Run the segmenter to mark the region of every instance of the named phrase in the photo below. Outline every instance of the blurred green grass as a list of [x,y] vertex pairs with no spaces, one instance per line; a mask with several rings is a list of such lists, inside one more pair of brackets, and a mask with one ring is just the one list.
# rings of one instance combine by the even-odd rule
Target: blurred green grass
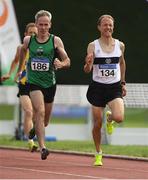
[[1,104],[0,107],[0,120],[12,120],[13,119],[15,106],[13,105]]
[[123,122],[119,124],[116,123],[116,126],[120,127],[137,128],[148,128],[148,109],[141,108],[137,109],[139,108],[126,108],[125,111],[125,117]]
[[[140,108],[126,108],[125,111],[125,118],[123,122],[124,123],[117,124],[116,122],[116,126],[119,127],[123,127],[144,128],[148,128],[148,109]],[[87,122],[87,117],[55,117],[53,116],[51,120],[51,123],[56,124],[60,123],[65,124],[83,124]],[[15,107],[11,105],[0,105],[0,120],[9,120],[13,119],[14,115],[14,113]]]
[[[94,146],[93,141],[46,141],[46,146],[51,150],[59,150],[70,151],[74,151],[86,153],[95,153],[95,149]],[[102,145],[102,149],[104,154],[121,155],[137,157],[143,157],[148,158],[148,146],[144,146],[128,145],[124,146],[110,145]],[[0,136],[0,146],[15,147],[24,148],[28,148],[28,146],[27,141],[25,141],[15,140],[15,138],[10,136]]]

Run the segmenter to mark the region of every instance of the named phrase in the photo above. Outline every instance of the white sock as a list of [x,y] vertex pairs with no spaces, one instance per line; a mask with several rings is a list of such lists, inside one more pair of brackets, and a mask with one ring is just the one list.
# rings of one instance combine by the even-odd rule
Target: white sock
[[33,143],[34,142],[33,139],[28,139],[28,142],[32,143],[31,142]]
[[98,152],[96,152],[96,156],[98,154],[102,154],[102,150]]

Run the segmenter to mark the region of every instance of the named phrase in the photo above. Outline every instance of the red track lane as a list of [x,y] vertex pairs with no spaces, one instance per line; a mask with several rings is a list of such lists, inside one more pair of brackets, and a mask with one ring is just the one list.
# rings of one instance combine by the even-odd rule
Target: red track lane
[[107,158],[103,158],[103,167],[96,167],[92,166],[93,162],[93,158],[88,156],[72,155],[68,154],[52,153],[48,156],[48,159],[44,161],[40,159],[40,152],[35,153],[31,153],[27,151],[17,150],[0,149],[0,179],[148,179],[148,162],[132,160],[117,159]]

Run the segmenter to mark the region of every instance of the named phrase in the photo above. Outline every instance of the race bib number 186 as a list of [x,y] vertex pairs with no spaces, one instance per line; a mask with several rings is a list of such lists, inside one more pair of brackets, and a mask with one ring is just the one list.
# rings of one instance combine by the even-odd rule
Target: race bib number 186
[[49,69],[49,60],[47,59],[41,59],[43,60],[36,59],[32,59],[31,65],[31,69],[34,71],[48,71]]

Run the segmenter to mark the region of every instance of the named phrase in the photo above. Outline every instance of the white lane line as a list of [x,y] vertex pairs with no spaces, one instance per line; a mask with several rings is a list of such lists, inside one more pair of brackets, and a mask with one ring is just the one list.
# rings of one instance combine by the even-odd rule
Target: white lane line
[[[61,161],[63,162],[58,162],[58,164],[64,164],[68,165],[77,166],[90,167],[94,168],[98,168],[100,167],[96,167],[92,165],[85,164],[79,163],[65,162]],[[114,167],[116,168],[112,167],[102,166],[100,168],[112,170],[117,170],[128,171],[135,170],[133,169],[128,168],[124,168]],[[22,158],[14,158],[18,160],[22,160],[31,161],[29,160],[33,161],[37,161],[41,162],[41,160],[32,159]],[[139,173],[137,172],[142,173],[148,173],[148,170],[141,170],[143,169],[139,170],[137,167],[136,172]],[[57,163],[55,161],[49,160],[49,162],[47,159],[47,163],[48,162],[51,164],[52,163],[57,165]]]
[[22,168],[14,167],[0,166],[0,168],[13,170],[17,170],[28,171],[39,173],[45,173],[50,174],[61,175],[72,176],[84,178],[99,179],[97,178],[102,179],[107,179],[105,178],[100,177],[96,176],[98,177],[94,176],[82,175],[78,174],[66,173],[55,172],[49,171],[40,170],[32,169]]

